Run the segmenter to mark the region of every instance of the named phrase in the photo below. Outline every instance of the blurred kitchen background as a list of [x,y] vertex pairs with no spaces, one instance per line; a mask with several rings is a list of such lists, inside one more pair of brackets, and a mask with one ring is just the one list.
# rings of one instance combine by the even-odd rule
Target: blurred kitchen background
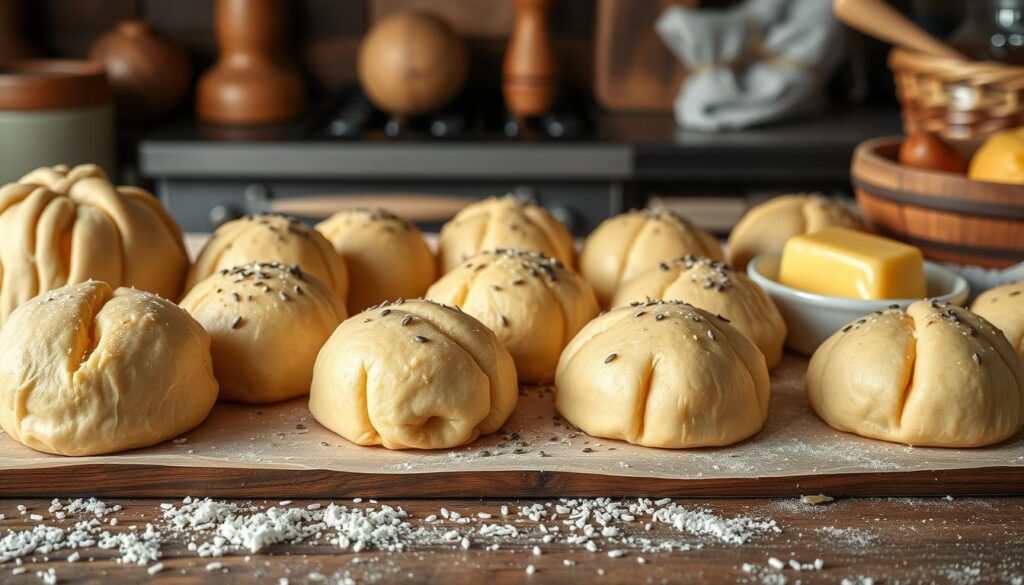
[[[0,159],[59,156],[37,164],[101,162],[123,183],[144,185],[156,192],[186,231],[201,232],[246,213],[272,210],[318,218],[345,206],[383,205],[429,228],[438,226],[469,200],[510,191],[538,199],[580,235],[610,214],[656,201],[723,235],[749,206],[775,193],[810,190],[849,196],[851,155],[855,146],[868,138],[902,133],[892,74],[885,65],[888,47],[816,14],[807,18],[791,7],[801,2],[760,2],[758,9],[773,13],[773,24],[752,28],[737,2],[714,0],[61,0],[0,0],[0,61],[29,57],[95,59],[105,65],[112,95],[84,81],[42,101],[30,91],[7,91],[0,73],[0,126],[29,112],[51,116],[38,127],[19,125],[19,147],[0,141]],[[673,108],[682,85],[723,63],[743,70],[766,55],[786,61],[804,77],[781,89],[799,91],[792,107],[776,108],[740,101],[732,115],[716,111],[691,121]],[[990,9],[1007,0],[905,0],[892,4],[943,39],[964,22],[964,7],[983,5]],[[682,13],[654,24],[674,4],[702,10],[707,21]],[[116,101],[116,132],[104,135],[104,109]],[[45,124],[66,124],[76,136],[57,139]],[[29,170],[0,166],[3,183]],[[692,51],[687,66],[667,47],[673,37],[678,51]],[[83,109],[100,112],[84,123],[71,114]]]

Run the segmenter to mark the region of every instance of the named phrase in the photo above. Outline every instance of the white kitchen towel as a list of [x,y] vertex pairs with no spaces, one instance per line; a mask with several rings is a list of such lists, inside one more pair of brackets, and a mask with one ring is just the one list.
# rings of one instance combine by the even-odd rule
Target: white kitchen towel
[[686,129],[721,130],[742,128],[779,119],[816,108],[822,104],[822,84],[844,55],[844,40],[841,26],[834,18],[829,0],[749,0],[728,10],[693,9],[676,5],[665,10],[656,23],[656,30],[670,49],[685,65],[690,73],[682,85],[674,106],[677,123]]

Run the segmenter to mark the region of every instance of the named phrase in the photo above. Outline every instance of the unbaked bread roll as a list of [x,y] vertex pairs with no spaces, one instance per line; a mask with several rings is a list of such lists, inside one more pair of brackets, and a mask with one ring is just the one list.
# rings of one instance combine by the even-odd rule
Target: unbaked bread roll
[[225,223],[217,229],[203,248],[188,275],[186,292],[200,281],[221,270],[252,262],[278,262],[283,264],[298,265],[303,272],[314,275],[330,288],[343,303],[347,300],[349,280],[344,260],[320,233],[296,219],[279,215],[266,214],[246,217]]
[[649,447],[680,448],[729,445],[756,434],[766,421],[770,390],[769,376],[763,355],[752,342],[721,318],[679,301],[649,301],[615,309],[590,322],[567,346],[557,367],[555,396],[557,409],[568,421],[592,436],[619,439]]
[[413,224],[383,209],[353,209],[339,212],[317,225],[316,229],[324,235],[344,258],[351,284],[347,306],[350,313],[357,313],[372,305],[388,300],[421,297],[436,278],[435,260],[421,233]]
[[359,445],[381,445],[390,449],[439,449],[460,446],[499,429],[512,413],[519,399],[514,362],[507,350],[484,324],[457,309],[419,299],[380,305],[350,318],[340,325],[322,349],[315,363],[309,409],[320,424]]
[[215,376],[220,384],[220,399],[249,403],[275,402],[307,394],[311,383],[313,366],[319,350],[347,314],[344,307],[331,290],[314,276],[305,274],[295,265],[257,262],[222,270],[198,283],[180,303],[210,334]]
[[1024,281],[1011,283],[995,287],[979,295],[972,305],[971,310],[978,315],[986,319],[995,326],[1000,329],[1017,353],[1024,357]]
[[0,189],[0,323],[20,304],[42,292],[91,279],[103,280],[114,286],[128,286],[156,293],[168,299],[178,299],[188,267],[188,259],[179,227],[152,194],[133,187],[114,187],[100,168],[94,165],[83,165],[72,168],[61,165],[37,170]]
[[871,438],[920,446],[975,447],[996,443],[1015,435],[1022,426],[1024,403],[1024,364],[1000,332],[982,318],[962,308],[932,301],[917,301],[904,312],[898,309],[872,314],[847,325],[824,342],[812,356],[806,377],[806,391],[813,410],[833,428]]
[[764,355],[769,369],[773,368],[781,361],[787,329],[780,313],[764,290],[744,274],[719,261],[708,258],[689,255],[666,262],[637,276],[620,286],[613,299],[612,306],[617,307],[644,300],[681,300],[714,314],[726,317],[734,327],[754,342]]
[[444,274],[484,249],[503,248],[527,249],[542,252],[560,261],[567,266],[573,267],[575,258],[574,240],[566,228],[542,207],[534,203],[523,201],[511,195],[500,197],[492,197],[467,206],[442,227],[438,243],[439,274]]
[[527,382],[546,382],[552,380],[559,357],[565,346],[585,324],[595,317],[599,310],[593,291],[587,282],[556,260],[538,252],[502,249],[483,251],[443,277],[428,290],[427,299],[458,306],[490,328],[510,352],[514,360],[519,380]]
[[716,238],[676,213],[663,209],[635,210],[609,218],[600,224],[585,241],[580,259],[580,272],[593,287],[602,306],[608,306],[618,285],[655,266],[662,262],[688,254],[704,256],[723,261],[722,250]]
[[104,282],[88,281],[47,292],[15,309],[0,331],[0,426],[14,439],[31,448],[48,453],[77,456],[96,455],[152,445],[177,436],[195,427],[206,418],[217,398],[218,387],[212,371],[209,334],[183,310],[159,296],[129,288],[114,289]]
[[730,264],[743,271],[751,259],[763,253],[782,250],[787,240],[796,235],[816,232],[829,227],[843,227],[861,230],[865,229],[859,220],[843,205],[818,193],[808,194],[794,194],[778,196],[752,208],[743,216],[731,232],[728,242]]

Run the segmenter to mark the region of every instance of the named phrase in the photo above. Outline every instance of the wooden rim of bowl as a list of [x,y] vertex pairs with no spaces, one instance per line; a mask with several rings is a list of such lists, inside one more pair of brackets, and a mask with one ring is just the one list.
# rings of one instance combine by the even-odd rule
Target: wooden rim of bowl
[[78,60],[39,59],[15,61],[0,65],[0,110],[50,110],[96,106],[109,102],[111,94],[103,66],[92,61]]
[[[1021,185],[971,180],[965,175],[915,168],[899,164],[894,158],[903,137],[894,136],[867,140],[856,147],[851,164],[851,180],[855,189],[867,192],[875,197],[901,204],[979,217],[984,217],[1002,220],[1024,220],[1024,199],[1021,195],[1024,189]],[[890,152],[893,156],[885,156],[884,151]]]

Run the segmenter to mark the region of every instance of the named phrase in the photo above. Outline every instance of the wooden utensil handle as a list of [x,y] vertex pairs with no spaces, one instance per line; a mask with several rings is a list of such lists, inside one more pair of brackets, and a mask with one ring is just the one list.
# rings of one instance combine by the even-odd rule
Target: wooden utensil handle
[[866,34],[895,45],[939,57],[962,60],[969,60],[963,54],[926,32],[882,0],[834,0],[833,9],[836,16],[846,24]]

